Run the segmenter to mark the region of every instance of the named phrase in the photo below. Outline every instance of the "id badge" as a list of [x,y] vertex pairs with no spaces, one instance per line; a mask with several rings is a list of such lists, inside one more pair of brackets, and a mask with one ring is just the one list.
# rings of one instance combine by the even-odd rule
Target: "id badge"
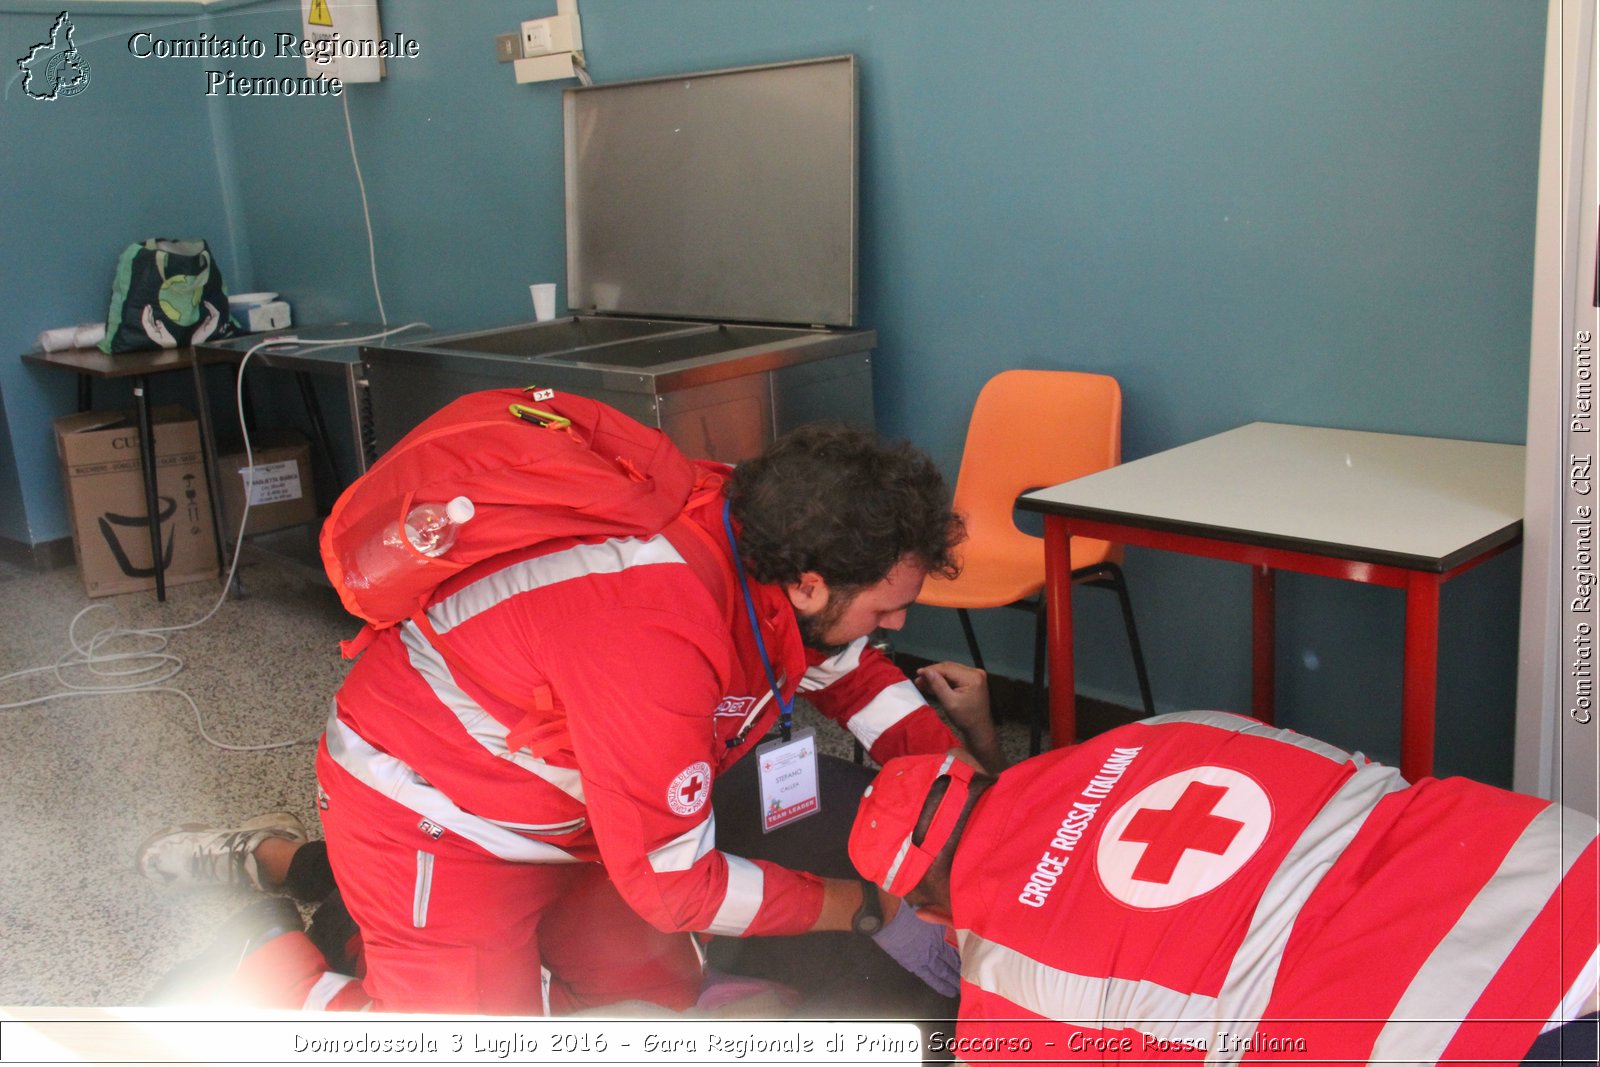
[[774,740],[757,747],[754,754],[757,761],[763,832],[769,832],[820,811],[818,764],[813,727],[792,729],[790,741]]

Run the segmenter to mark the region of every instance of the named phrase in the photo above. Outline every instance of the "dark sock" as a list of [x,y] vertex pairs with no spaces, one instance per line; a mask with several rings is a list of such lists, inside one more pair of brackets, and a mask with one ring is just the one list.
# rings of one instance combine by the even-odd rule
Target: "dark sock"
[[336,889],[315,911],[306,932],[308,937],[326,959],[330,970],[337,973],[360,977],[363,972],[361,960],[361,941],[358,928],[342,901]]
[[288,868],[284,883],[284,890],[294,899],[303,903],[315,904],[324,900],[336,891],[332,869],[328,861],[326,843],[320,839],[307,842],[296,850]]

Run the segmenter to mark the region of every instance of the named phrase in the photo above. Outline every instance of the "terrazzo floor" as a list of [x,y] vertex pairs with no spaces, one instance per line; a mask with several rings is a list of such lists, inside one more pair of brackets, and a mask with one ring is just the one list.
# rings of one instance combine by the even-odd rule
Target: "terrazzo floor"
[[[330,591],[257,567],[243,571],[245,597],[228,599],[213,618],[197,627],[168,634],[166,654],[182,658],[182,670],[160,691],[86,695],[0,711],[0,811],[6,821],[0,844],[0,1005],[126,1006],[139,1003],[158,976],[207,945],[220,923],[252,901],[250,891],[219,888],[176,893],[141,878],[132,865],[137,846],[150,832],[179,821],[226,822],[268,810],[291,809],[315,832],[313,742],[344,669],[336,643],[355,629]],[[80,641],[107,627],[144,628],[182,625],[203,616],[218,599],[221,583],[209,581],[170,588],[164,605],[147,592],[89,601],[73,568],[44,572],[15,572],[0,582],[0,598],[13,619],[0,646],[0,675],[53,664],[72,647],[68,631],[76,614],[93,605],[77,626]],[[0,706],[29,700],[61,688],[47,672],[8,680],[0,690]],[[298,744],[258,751],[229,751],[203,739],[200,726],[220,744],[250,746],[303,738]],[[80,684],[92,679],[80,668],[67,676]]]
[[[347,665],[338,658],[338,643],[357,629],[330,590],[258,564],[241,570],[245,596],[227,599],[207,623],[168,634],[167,654],[182,658],[182,670],[159,691],[84,695],[0,712],[0,1005],[113,1007],[139,1004],[159,977],[206,946],[222,923],[257,898],[249,890],[220,888],[173,891],[143,879],[132,866],[137,846],[150,832],[178,822],[229,823],[263,811],[291,810],[318,836],[312,744]],[[113,624],[128,629],[178,626],[203,617],[219,599],[220,582],[174,586],[163,605],[148,592],[89,601],[72,567],[43,573],[0,568],[0,601],[12,619],[0,644],[0,675],[53,664],[72,647],[68,632],[76,614],[93,606],[77,627],[80,640]],[[0,705],[11,705],[61,689],[48,673],[7,680],[0,687]],[[852,750],[848,737],[801,704],[796,718],[818,724],[819,749],[846,757]],[[1027,743],[1020,724],[1002,725],[1003,748],[1016,759]],[[201,735],[225,745],[254,746],[304,739],[283,747],[249,751],[222,749]],[[198,716],[178,691],[194,700]]]

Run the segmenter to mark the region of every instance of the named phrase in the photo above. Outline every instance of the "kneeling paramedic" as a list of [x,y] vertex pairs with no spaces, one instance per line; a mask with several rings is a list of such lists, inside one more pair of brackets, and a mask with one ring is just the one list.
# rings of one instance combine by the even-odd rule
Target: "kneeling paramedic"
[[[300,935],[269,943],[278,974],[301,974],[293,1006],[536,1015],[638,999],[678,1010],[694,1005],[702,972],[694,933],[742,937],[861,928],[857,915],[896,905],[857,879],[826,879],[719,851],[709,800],[714,779],[779,725],[791,737],[760,749],[762,764],[810,766],[816,747],[788,718],[796,694],[847,728],[877,761],[960,743],[905,676],[866,642],[875,628],[898,629],[928,573],[950,571],[962,529],[937,470],[923,454],[845,426],[807,426],[735,469],[700,463],[678,519],[656,536],[562,538],[484,560],[441,584],[422,616],[377,633],[339,691],[317,758],[321,814],[334,875],[363,941],[366,974],[358,981],[322,973],[320,959]],[[954,963],[937,932],[907,916],[877,934],[880,945],[930,980]],[[817,800],[779,792],[792,812]],[[986,694],[962,712],[987,720]]]

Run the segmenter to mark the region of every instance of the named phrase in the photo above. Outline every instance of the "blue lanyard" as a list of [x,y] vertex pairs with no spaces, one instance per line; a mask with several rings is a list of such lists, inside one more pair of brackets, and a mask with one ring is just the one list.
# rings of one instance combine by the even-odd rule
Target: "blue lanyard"
[[[779,684],[762,636],[748,582],[731,522],[731,501],[725,501],[723,517],[725,529],[755,641],[770,688],[780,711],[779,725],[782,738],[785,742],[790,740],[792,717],[793,697],[785,699],[781,693]],[[728,740],[727,745],[731,748],[742,743],[745,735],[743,731],[738,737]]]

